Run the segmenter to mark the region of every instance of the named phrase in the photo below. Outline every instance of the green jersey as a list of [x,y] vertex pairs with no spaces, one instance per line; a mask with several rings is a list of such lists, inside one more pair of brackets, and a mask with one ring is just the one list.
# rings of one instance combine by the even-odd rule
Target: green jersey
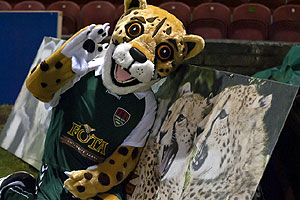
[[89,72],[62,95],[58,105],[53,109],[51,122],[47,134],[43,159],[43,162],[56,168],[63,171],[81,170],[93,165],[103,162],[106,158],[110,156],[119,145],[128,145],[140,147],[144,145],[147,137],[148,131],[151,127],[155,118],[156,107],[153,92],[148,92],[118,96],[108,91],[103,85],[101,76],[95,76],[94,72]]

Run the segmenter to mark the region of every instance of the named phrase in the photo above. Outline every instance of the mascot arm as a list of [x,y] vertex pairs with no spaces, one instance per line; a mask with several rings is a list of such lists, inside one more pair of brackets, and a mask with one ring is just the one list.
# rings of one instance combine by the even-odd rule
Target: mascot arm
[[99,193],[105,192],[109,190],[113,187],[121,183],[135,168],[137,164],[142,151],[143,147],[124,146],[122,145],[115,150],[115,152],[102,163],[95,166],[91,167],[86,170],[67,172],[66,173],[69,177],[64,183],[65,187],[76,197],[82,199],[87,199],[91,197],[95,196]]
[[81,75],[85,74],[88,70],[88,65],[87,63],[101,53],[103,49],[101,44],[99,44],[108,34],[109,24],[102,25],[91,25],[86,27],[79,31],[68,40],[64,44],[49,57],[39,64],[31,71],[27,77],[26,81],[26,85],[28,89],[35,97],[44,102],[49,102],[54,96],[54,94],[68,82],[72,80],[76,75]]

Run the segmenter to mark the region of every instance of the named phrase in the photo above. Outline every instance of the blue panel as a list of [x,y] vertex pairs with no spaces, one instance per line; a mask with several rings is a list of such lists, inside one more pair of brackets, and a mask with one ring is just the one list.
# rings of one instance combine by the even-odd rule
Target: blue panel
[[25,79],[39,47],[42,41],[44,36],[53,37],[57,37],[58,22],[59,12],[0,12],[0,72],[1,76],[0,81],[0,104],[14,104],[15,101]]

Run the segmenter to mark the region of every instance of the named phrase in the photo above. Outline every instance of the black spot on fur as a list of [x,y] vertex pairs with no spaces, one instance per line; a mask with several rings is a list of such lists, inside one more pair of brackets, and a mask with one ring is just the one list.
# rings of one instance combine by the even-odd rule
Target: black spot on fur
[[126,168],[127,167],[127,163],[125,162],[124,161],[123,167]]
[[168,27],[170,28],[167,28],[166,33],[168,35],[170,35],[172,32],[172,27]]
[[81,193],[85,191],[85,187],[83,186],[77,186],[78,193],[79,192]]
[[101,28],[98,32],[99,35],[103,33],[105,31],[102,29]]
[[145,24],[146,22],[145,18],[143,17],[132,17],[131,20],[135,20],[140,21],[140,22]]
[[110,164],[114,165],[115,163],[115,161],[111,159],[109,161]]
[[42,88],[45,88],[49,85],[46,83],[42,82],[41,84]]
[[90,53],[93,53],[95,50],[95,44],[93,40],[89,39],[85,41],[83,45],[83,49],[84,49]]
[[111,185],[110,184],[110,179],[108,175],[104,173],[100,173],[98,177],[98,179],[99,183],[105,186]]
[[61,81],[61,79],[57,79],[56,82],[58,85]]
[[100,46],[99,48],[98,46],[98,51],[101,52],[102,52],[103,48]]
[[146,21],[150,23],[154,22],[157,17],[154,17],[146,19]]
[[167,18],[165,18],[160,22],[159,23],[156,27],[154,32],[152,36],[152,38],[155,37],[155,36],[158,32],[165,22]]
[[116,176],[117,181],[121,181],[123,179],[124,175],[122,172],[118,172]]
[[62,68],[63,64],[59,61],[55,64],[55,68],[58,69]]
[[136,146],[132,153],[132,159],[135,160],[138,156],[138,154],[139,152],[137,147]]
[[85,179],[90,180],[92,179],[93,175],[90,173],[85,173],[84,175]]
[[124,156],[126,156],[128,153],[128,149],[125,147],[121,147],[118,149],[118,153]]
[[46,71],[50,70],[49,69],[49,65],[44,61],[40,64],[40,69],[45,72]]

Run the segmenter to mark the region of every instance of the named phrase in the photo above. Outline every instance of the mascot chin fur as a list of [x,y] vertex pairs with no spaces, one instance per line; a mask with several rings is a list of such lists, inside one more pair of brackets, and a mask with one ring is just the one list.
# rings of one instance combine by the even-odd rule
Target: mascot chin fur
[[99,25],[91,25],[81,30],[69,39],[63,46],[33,69],[29,74],[26,81],[27,88],[38,99],[52,106],[52,117],[45,143],[45,149],[43,159],[43,165],[37,181],[37,199],[91,199],[125,199],[124,181],[134,169],[138,161],[155,118],[156,104],[151,88],[153,84],[173,71],[185,60],[198,54],[204,48],[204,40],[199,36],[187,35],[182,23],[173,15],[155,6],[147,5],[146,0],[124,0],[125,12],[117,23],[109,44],[99,44],[102,40],[108,36],[109,24]]

